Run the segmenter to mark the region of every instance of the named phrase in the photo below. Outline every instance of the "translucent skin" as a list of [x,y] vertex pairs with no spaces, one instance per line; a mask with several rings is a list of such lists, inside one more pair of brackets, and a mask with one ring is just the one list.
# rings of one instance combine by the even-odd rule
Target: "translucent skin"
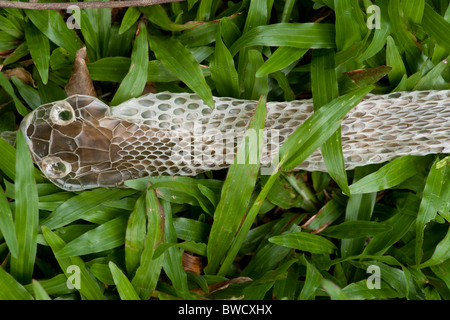
[[[214,98],[216,108],[212,109],[194,94],[161,92],[130,100],[111,108],[96,98],[76,95],[60,101],[40,106],[21,121],[21,127],[35,162],[49,179],[62,189],[75,191],[99,187],[121,187],[126,180],[152,175],[195,175],[199,173],[228,167],[235,157],[237,148],[255,111],[257,102],[230,98]],[[342,122],[342,142],[346,169],[373,163],[385,162],[406,154],[421,155],[450,152],[450,90],[433,91],[400,92],[384,95],[368,95],[359,105],[349,112]],[[264,132],[265,143],[261,164],[267,167],[277,154],[278,148],[313,112],[311,99],[287,102],[267,102],[267,113]],[[308,171],[326,171],[320,151],[317,150],[297,168]]]

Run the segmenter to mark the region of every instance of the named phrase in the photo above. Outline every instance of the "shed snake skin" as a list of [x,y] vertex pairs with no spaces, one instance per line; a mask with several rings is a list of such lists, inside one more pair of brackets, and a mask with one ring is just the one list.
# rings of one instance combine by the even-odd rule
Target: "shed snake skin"
[[[235,157],[237,148],[255,112],[257,101],[215,97],[215,108],[211,109],[196,94],[160,92],[129,100],[115,107],[110,107],[98,99],[89,96],[75,95],[64,100],[42,105],[26,116],[20,126],[35,162],[48,179],[64,190],[76,191],[98,187],[121,187],[126,180],[153,175],[178,175],[191,176],[204,172],[228,167]],[[435,153],[450,153],[450,90],[431,91],[398,92],[382,95],[369,94],[342,120],[341,129],[345,165],[347,170],[373,163],[382,163],[403,155],[423,155]],[[265,143],[260,165],[270,165],[280,146],[313,112],[312,99],[287,102],[268,102],[264,132]],[[308,171],[327,171],[319,149],[297,168]]]

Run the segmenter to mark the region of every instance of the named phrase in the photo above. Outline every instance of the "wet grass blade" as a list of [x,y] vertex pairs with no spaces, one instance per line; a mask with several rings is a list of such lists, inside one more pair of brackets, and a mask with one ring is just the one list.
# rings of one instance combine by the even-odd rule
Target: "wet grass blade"
[[36,184],[34,177],[34,166],[22,132],[19,130],[17,134],[17,152],[15,190],[15,226],[18,243],[18,256],[11,259],[11,272],[20,282],[25,284],[30,282],[33,273],[37,247],[37,235],[39,218],[38,201],[38,194]]
[[147,80],[148,66],[148,49],[147,30],[144,23],[140,23],[139,33],[136,37],[133,47],[133,51],[131,55],[131,65],[129,71],[121,83],[114,96],[111,102],[111,105],[117,105],[131,98],[141,96]]
[[111,271],[112,277],[113,275],[114,282],[121,298],[121,300],[140,300],[139,296],[136,292],[133,286],[126,276],[123,273],[117,266],[117,265],[110,261],[108,265]]
[[[214,213],[214,222],[211,229],[207,247],[208,263],[204,270],[206,274],[212,274],[216,273],[222,261],[232,242],[247,209],[251,195],[254,189],[259,167],[259,156],[261,151],[262,145],[259,135],[259,132],[263,127],[266,111],[266,99],[263,95],[259,101],[255,115],[246,131],[254,134],[253,139],[249,139],[249,143],[242,143],[239,147],[235,161],[230,167],[226,179],[222,188],[220,201]],[[257,154],[256,161],[250,161],[250,154]]]
[[176,39],[159,37],[160,36],[151,36],[149,39],[150,46],[155,55],[171,73],[177,77],[191,89],[212,108],[214,107],[214,103],[211,90],[207,84],[200,67],[190,51]]

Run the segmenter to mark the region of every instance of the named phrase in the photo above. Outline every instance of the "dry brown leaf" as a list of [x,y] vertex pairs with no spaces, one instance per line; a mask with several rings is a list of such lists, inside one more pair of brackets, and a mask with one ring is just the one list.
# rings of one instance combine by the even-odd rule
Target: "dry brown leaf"
[[77,94],[83,95],[87,95],[97,97],[95,89],[86,64],[86,46],[77,51],[75,58],[74,64],[72,70],[69,80],[65,88],[66,94],[69,96]]
[[197,274],[201,274],[203,270],[204,266],[203,260],[202,257],[195,256],[187,253],[183,251],[182,260],[183,269],[187,271],[190,271]]
[[10,69],[3,71],[3,73],[9,81],[11,77],[15,77],[28,84],[31,85],[36,88],[36,86],[31,74],[25,69],[21,67]]

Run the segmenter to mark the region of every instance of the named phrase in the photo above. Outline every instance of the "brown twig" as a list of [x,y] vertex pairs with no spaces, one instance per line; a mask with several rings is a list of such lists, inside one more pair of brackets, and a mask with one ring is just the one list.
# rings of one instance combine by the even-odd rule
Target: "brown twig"
[[72,6],[73,7],[78,7],[79,9],[100,8],[112,8],[135,7],[141,7],[159,4],[186,1],[184,0],[139,0],[117,1],[102,1],[80,2],[69,2],[47,3],[40,3],[26,2],[14,1],[0,0],[0,7],[11,8],[23,9],[40,10],[65,10]]

